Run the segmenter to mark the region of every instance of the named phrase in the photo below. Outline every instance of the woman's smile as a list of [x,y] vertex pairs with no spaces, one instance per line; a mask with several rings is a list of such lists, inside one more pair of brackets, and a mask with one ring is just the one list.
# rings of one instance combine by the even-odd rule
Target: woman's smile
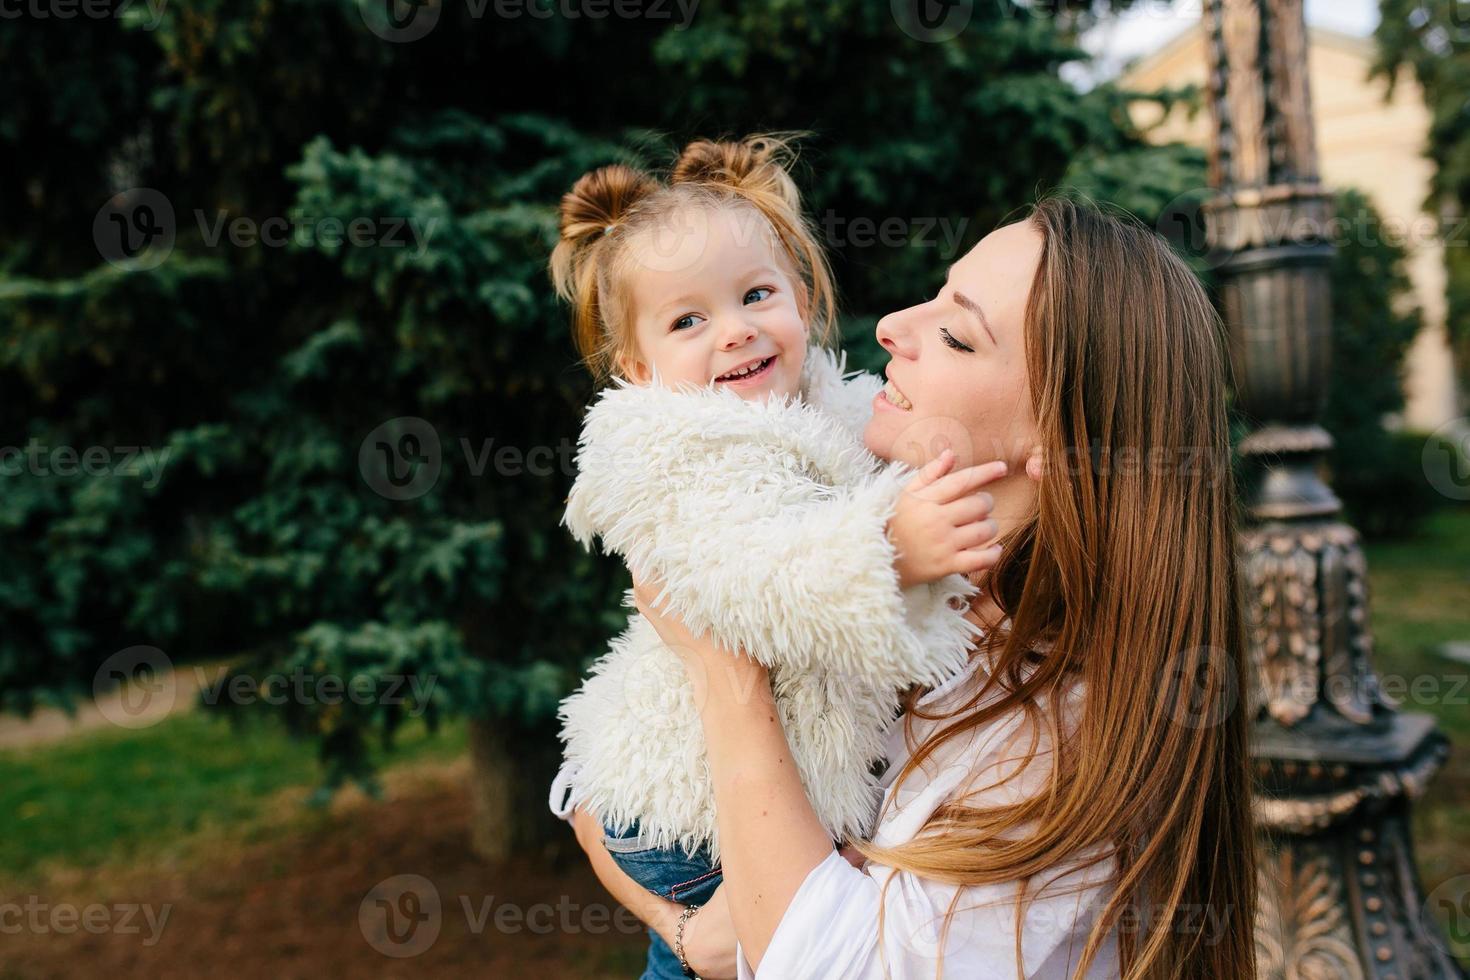
[[875,410],[882,409],[897,409],[901,411],[910,411],[913,407],[912,403],[890,378],[883,388],[875,398]]

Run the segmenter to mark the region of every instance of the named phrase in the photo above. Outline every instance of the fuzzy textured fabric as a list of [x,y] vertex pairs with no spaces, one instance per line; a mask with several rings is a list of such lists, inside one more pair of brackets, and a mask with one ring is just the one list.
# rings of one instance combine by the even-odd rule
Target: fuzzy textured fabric
[[[886,528],[901,490],[915,472],[902,464],[883,464],[867,451],[860,438],[881,380],[859,372],[844,378],[845,358],[815,346],[806,355],[799,398],[746,402],[729,389],[620,385],[605,390],[588,411],[579,442],[578,471],[563,521],[580,542],[620,555],[637,577],[655,576],[665,584],[658,604],[727,648],[744,650],[770,668],[773,692],[796,764],[815,812],[836,839],[868,834],[881,793],[871,769],[898,708],[899,693],[912,683],[938,684],[964,666],[975,630],[960,612],[976,591],[961,575],[900,591]],[[570,799],[621,831],[637,820],[656,846],[719,847],[702,726],[684,666],[637,611],[581,686],[559,708],[566,754],[559,779]]]

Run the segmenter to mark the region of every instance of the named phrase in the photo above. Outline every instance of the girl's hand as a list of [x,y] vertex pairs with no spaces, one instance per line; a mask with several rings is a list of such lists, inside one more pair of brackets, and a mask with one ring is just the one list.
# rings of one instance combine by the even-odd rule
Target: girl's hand
[[1007,464],[1000,460],[951,472],[956,457],[947,448],[906,484],[887,529],[896,551],[895,567],[901,588],[935,581],[955,572],[972,577],[994,566],[1000,558],[1000,546],[985,547],[998,532],[997,523],[989,517],[994,502],[991,494],[979,491],[981,487],[1006,475]]

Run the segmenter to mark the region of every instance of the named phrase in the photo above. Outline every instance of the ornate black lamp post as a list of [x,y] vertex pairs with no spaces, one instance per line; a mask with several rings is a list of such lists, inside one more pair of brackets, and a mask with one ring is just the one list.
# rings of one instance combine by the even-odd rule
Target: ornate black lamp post
[[1340,519],[1340,503],[1317,472],[1332,439],[1316,422],[1325,400],[1330,352],[1330,243],[1325,236],[1334,205],[1319,181],[1307,67],[1307,37],[1301,0],[1206,0],[1205,21],[1213,120],[1212,183],[1219,193],[1206,207],[1211,247],[1217,257],[1240,406],[1257,427],[1240,446],[1250,475],[1245,492],[1250,520],[1240,543],[1256,682],[1252,705],[1262,877],[1256,939],[1262,978],[1388,978],[1462,977],[1422,906],[1409,831],[1409,807],[1442,763],[1448,747],[1429,716],[1396,712],[1381,695],[1371,663],[1366,568],[1357,533]]

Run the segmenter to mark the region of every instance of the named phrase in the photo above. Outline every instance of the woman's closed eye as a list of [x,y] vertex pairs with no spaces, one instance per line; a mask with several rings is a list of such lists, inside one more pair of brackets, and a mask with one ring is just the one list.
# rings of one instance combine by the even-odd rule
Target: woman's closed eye
[[[744,305],[751,305],[762,301],[775,292],[772,287],[763,286],[752,288],[745,293],[742,301]],[[760,294],[756,299],[752,300],[751,297]]]
[[947,329],[940,327],[941,338],[946,345],[955,350],[967,352],[974,352],[972,348],[956,339]]

